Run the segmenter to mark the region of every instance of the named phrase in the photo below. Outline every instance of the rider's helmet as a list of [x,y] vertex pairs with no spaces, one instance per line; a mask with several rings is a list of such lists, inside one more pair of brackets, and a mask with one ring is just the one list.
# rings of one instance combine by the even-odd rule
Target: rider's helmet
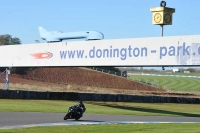
[[79,101],[77,105],[78,106],[82,105],[82,101]]

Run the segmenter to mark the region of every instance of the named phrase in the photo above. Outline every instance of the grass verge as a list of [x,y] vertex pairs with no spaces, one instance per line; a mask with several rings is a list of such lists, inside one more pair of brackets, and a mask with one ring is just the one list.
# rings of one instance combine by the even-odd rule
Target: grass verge
[[[200,109],[200,105],[198,104],[185,104],[163,103],[144,103],[122,102],[106,102],[88,101],[84,101],[86,108],[87,108],[86,113],[91,114],[114,114],[125,115],[129,115],[156,116],[189,116],[200,117],[199,111]],[[0,112],[59,112],[66,112],[69,106],[71,106],[77,103],[77,101],[72,101],[50,100],[22,100],[0,99]]]
[[66,126],[46,127],[37,127],[21,129],[1,130],[0,129],[0,133],[51,133],[49,132],[56,133],[103,133],[107,132],[112,133],[133,133],[131,132],[138,133],[182,133],[199,133],[200,129],[200,124],[129,124],[125,125],[121,124],[116,124],[118,125],[112,124],[114,125],[94,125],[70,126]]
[[199,94],[200,90],[200,80],[195,78],[191,78],[177,77],[161,76],[155,76],[139,75],[132,75],[128,78],[132,79],[141,80],[153,83],[159,85],[163,87],[166,87],[173,91],[182,92],[198,92]]

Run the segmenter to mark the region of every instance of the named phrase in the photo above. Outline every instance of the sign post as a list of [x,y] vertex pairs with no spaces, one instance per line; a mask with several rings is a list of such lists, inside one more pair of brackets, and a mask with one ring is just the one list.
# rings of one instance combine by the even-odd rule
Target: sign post
[[10,89],[9,88],[9,76],[10,72],[9,68],[6,68],[6,90]]
[[150,8],[150,10],[152,13],[152,24],[156,25],[160,25],[161,29],[161,36],[163,36],[163,33],[164,25],[172,25],[172,18],[174,11],[175,13],[175,8],[172,8],[166,7],[166,3],[165,1],[161,1],[160,3],[160,7],[158,7]]

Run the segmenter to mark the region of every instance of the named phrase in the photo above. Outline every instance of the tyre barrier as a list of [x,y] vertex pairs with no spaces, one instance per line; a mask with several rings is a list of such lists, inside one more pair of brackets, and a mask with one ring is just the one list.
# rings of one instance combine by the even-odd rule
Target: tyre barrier
[[114,94],[105,94],[87,93],[67,92],[41,92],[33,91],[5,90],[0,90],[0,98],[3,99],[19,99],[46,100],[73,100],[92,101],[104,101],[123,102],[131,102],[150,103],[185,103],[196,104],[200,104],[200,98],[194,98],[182,97],[166,96],[168,97],[162,96],[150,96],[138,95],[134,95]]

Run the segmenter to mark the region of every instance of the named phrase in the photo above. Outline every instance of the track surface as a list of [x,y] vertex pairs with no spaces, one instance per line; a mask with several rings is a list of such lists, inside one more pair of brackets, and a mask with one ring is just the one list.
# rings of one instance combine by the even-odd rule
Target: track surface
[[[70,120],[64,121],[63,118],[65,115],[65,113],[37,113],[17,112],[0,112],[0,128],[12,126],[23,125],[37,124],[52,123],[59,123],[66,122],[64,123],[77,122],[74,120]],[[198,122],[199,124],[200,120],[200,117],[179,117],[151,116],[140,116],[120,115],[104,115],[88,114],[84,114],[84,115],[78,122],[114,122],[112,121],[124,122],[128,121],[135,122]]]

